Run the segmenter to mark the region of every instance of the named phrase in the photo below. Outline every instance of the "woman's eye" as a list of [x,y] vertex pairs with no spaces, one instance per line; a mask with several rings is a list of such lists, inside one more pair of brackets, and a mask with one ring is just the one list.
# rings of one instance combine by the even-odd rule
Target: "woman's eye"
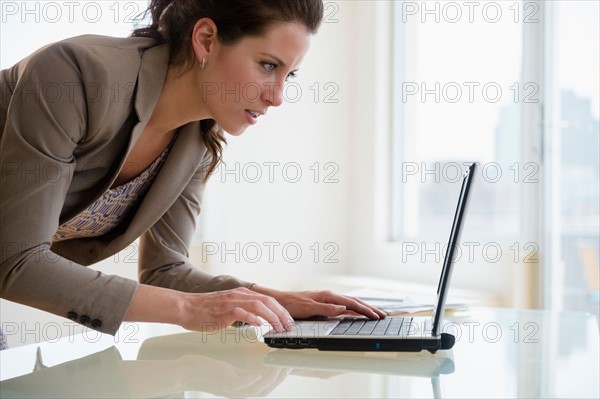
[[266,71],[271,72],[275,69],[275,64],[270,63],[266,62],[262,62],[261,64],[262,64]]
[[288,81],[292,79],[295,79],[297,76],[298,75],[294,72],[290,72],[287,76],[285,80]]

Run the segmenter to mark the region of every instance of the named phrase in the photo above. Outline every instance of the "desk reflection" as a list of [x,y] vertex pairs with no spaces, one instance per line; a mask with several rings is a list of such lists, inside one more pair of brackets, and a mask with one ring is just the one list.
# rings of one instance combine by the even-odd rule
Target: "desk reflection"
[[453,373],[455,367],[450,352],[435,356],[428,353],[377,353],[321,352],[314,350],[295,350],[271,349],[257,340],[239,339],[239,334],[219,334],[182,333],[150,338],[142,343],[135,360],[124,360],[118,349],[114,346],[88,356],[51,367],[43,366],[43,355],[38,348],[38,358],[30,374],[3,381],[0,387],[0,397],[50,397],[73,398],[104,397],[184,397],[185,392],[194,391],[229,397],[266,397],[290,375],[299,375],[310,378],[327,379],[346,373],[359,373],[425,377],[431,379],[434,398],[441,397],[439,382],[440,375]]

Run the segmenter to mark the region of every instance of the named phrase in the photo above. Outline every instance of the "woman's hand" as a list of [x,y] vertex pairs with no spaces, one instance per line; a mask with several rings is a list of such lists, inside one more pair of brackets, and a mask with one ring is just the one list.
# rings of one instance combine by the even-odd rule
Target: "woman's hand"
[[262,325],[262,319],[266,320],[277,332],[293,329],[293,317],[300,319],[315,316],[363,315],[373,319],[385,318],[385,313],[365,303],[357,298],[336,294],[330,291],[280,291],[255,285],[249,289],[243,288],[207,293],[185,293],[164,288],[140,284],[137,289],[124,320],[133,321],[174,323],[193,331],[213,331],[225,328],[238,321],[257,326]]
[[218,330],[230,326],[237,321],[257,326],[262,324],[261,318],[265,320],[278,332],[284,331],[293,325],[293,319],[289,312],[276,300],[272,297],[243,288],[199,294],[187,294],[183,312],[184,318],[181,325],[189,330],[200,331]]
[[266,295],[243,288],[207,293],[185,293],[164,288],[140,284],[138,287],[125,317],[126,321],[159,322],[177,324],[187,329],[195,331],[213,331],[225,328],[238,321],[258,326],[263,324],[261,318],[267,321],[278,332],[282,332],[286,329],[291,329],[294,321],[288,311],[271,296]]
[[357,315],[364,315],[371,319],[385,318],[386,314],[380,310],[364,302],[357,298],[336,294],[330,291],[280,291],[256,285],[252,285],[250,290],[273,297],[296,319],[301,319],[316,316],[325,316],[330,317],[339,316],[344,314]]

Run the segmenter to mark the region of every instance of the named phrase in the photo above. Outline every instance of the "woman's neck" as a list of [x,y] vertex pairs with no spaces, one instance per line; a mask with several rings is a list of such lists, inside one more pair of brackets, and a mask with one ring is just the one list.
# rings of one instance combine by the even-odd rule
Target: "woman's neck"
[[202,96],[199,93],[201,85],[197,78],[199,72],[197,66],[191,68],[184,71],[179,67],[169,66],[164,84],[155,108],[147,125],[146,129],[152,134],[162,135],[170,132],[188,123],[196,121],[210,118],[209,112],[205,105],[201,100]]

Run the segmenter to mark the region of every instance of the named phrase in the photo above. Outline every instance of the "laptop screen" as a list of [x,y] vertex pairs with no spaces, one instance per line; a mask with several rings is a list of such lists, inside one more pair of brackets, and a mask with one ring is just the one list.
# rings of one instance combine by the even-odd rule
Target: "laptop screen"
[[432,316],[433,322],[432,336],[436,336],[440,334],[440,325],[444,313],[447,294],[449,287],[452,272],[453,260],[456,247],[459,243],[461,229],[468,202],[468,195],[473,178],[476,164],[472,163],[464,175],[460,194],[455,214],[445,257],[438,285],[437,294],[438,296],[437,303],[434,307]]

